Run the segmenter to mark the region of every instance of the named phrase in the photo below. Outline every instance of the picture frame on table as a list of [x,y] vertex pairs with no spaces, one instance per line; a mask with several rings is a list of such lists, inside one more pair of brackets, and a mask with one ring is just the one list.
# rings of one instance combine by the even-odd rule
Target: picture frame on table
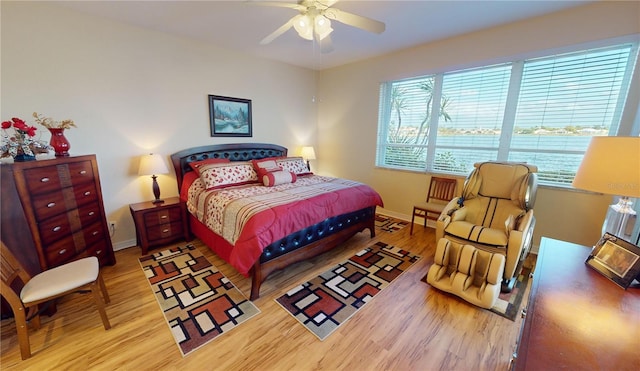
[[247,99],[229,97],[214,95],[208,95],[209,104],[211,137],[252,137],[252,113],[251,100]]
[[585,263],[590,267],[597,271],[624,289],[627,289],[636,278],[640,277],[640,247],[609,233],[605,233],[597,243],[588,257]]

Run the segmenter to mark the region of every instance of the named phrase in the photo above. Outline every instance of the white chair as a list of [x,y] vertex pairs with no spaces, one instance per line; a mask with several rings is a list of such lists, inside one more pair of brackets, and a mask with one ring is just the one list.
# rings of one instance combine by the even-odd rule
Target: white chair
[[[94,257],[88,257],[65,264],[40,273],[31,278],[3,241],[0,246],[1,264],[0,271],[2,279],[0,295],[6,299],[10,306],[14,315],[22,359],[28,359],[31,355],[27,325],[28,321],[32,322],[36,329],[40,327],[40,320],[38,306],[51,300],[76,292],[88,291],[92,293],[93,298],[102,320],[105,331],[111,327],[105,311],[105,302],[109,303],[109,297],[104,282],[100,273],[98,259]],[[102,297],[100,291],[104,297],[104,302]]]

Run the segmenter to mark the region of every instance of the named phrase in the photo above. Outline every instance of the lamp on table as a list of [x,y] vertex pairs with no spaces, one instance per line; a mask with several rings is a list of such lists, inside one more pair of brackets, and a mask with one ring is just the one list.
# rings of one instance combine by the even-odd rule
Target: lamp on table
[[160,199],[160,189],[157,180],[157,174],[165,174],[169,172],[165,162],[160,154],[150,154],[141,156],[138,173],[140,175],[151,175],[153,181],[152,185],[153,193],[155,197],[154,203],[160,203],[165,202]]
[[310,165],[309,160],[315,160],[316,158],[314,148],[313,146],[304,146],[301,151],[301,155],[306,161],[308,170],[310,171]]
[[597,136],[592,138],[572,184],[577,188],[601,193],[621,196],[618,203],[609,206],[602,233],[608,232],[620,238],[625,239],[627,223],[636,213],[632,206],[632,202],[629,198],[640,198],[640,137],[629,137]]

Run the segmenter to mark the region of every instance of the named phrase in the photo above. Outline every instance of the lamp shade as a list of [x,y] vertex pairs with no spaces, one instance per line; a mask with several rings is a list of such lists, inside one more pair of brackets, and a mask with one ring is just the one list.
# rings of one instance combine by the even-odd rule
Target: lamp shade
[[316,158],[315,154],[314,147],[310,146],[304,146],[306,147],[302,147],[301,154],[302,157],[306,160],[315,160]]
[[597,136],[592,138],[572,184],[577,188],[602,193],[636,198],[640,196],[640,137],[629,137]]
[[138,175],[149,175],[164,174],[169,172],[165,162],[161,155],[157,154],[149,154],[141,156],[139,166]]

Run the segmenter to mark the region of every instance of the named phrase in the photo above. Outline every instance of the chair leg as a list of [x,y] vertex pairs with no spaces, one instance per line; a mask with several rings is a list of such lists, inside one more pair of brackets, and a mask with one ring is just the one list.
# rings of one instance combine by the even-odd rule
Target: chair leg
[[14,316],[15,320],[18,339],[20,348],[21,356],[22,360],[30,358],[31,354],[30,349],[30,345],[27,325],[26,318],[25,307],[21,308],[18,308],[18,310],[14,310]]
[[107,330],[111,328],[106,312],[104,303],[101,295],[98,291],[98,285],[99,287],[98,279],[89,285],[97,308],[100,314],[105,330]]
[[410,235],[412,235],[414,226],[415,214],[415,207],[413,210],[411,223],[410,230]]
[[104,300],[105,303],[108,304],[110,303],[110,298],[103,279],[101,273],[99,273],[98,276],[98,282],[100,286],[101,290]]

